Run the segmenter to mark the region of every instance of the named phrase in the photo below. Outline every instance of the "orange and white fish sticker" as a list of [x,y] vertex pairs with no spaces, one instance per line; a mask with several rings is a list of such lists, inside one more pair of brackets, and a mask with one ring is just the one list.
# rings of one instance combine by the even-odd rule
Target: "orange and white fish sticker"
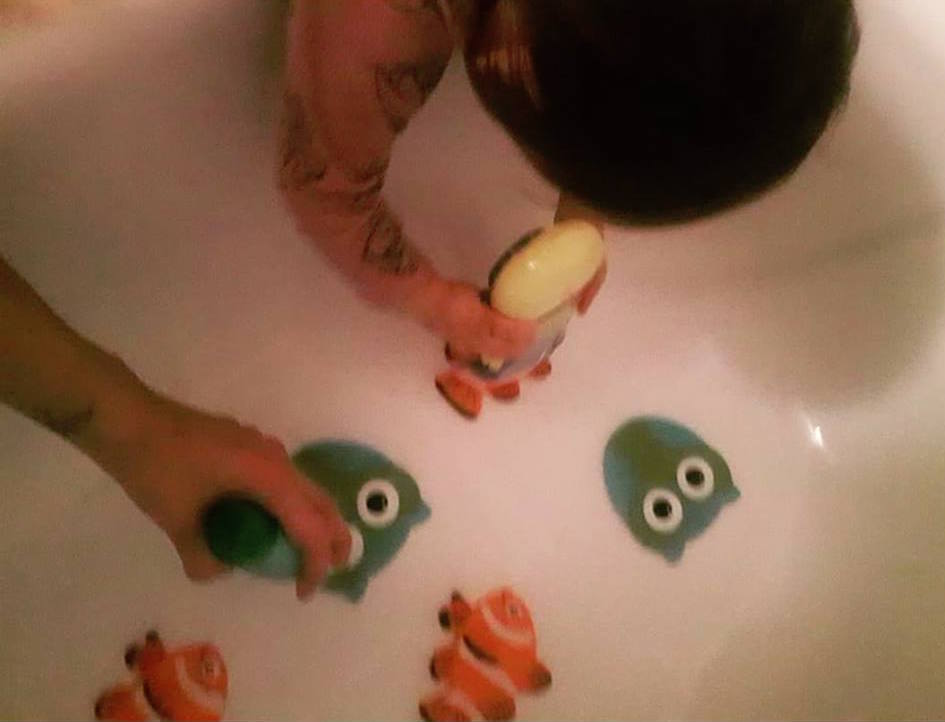
[[440,625],[451,633],[451,641],[436,650],[430,663],[430,675],[440,683],[438,689],[419,704],[420,715],[429,722],[463,721],[483,718],[487,720],[512,720],[515,714],[515,695],[519,692],[534,692],[545,689],[551,684],[551,673],[537,657],[537,643],[531,615],[525,603],[507,587],[490,592],[471,606],[460,594],[454,593],[449,604],[439,611]]
[[152,631],[147,634],[143,645],[132,645],[125,652],[125,664],[134,675],[133,679],[110,688],[99,697],[95,705],[95,719],[120,721],[165,720],[199,720],[215,722],[222,720],[228,687],[227,670],[219,650],[213,644],[203,643],[190,645],[167,651],[157,633]]

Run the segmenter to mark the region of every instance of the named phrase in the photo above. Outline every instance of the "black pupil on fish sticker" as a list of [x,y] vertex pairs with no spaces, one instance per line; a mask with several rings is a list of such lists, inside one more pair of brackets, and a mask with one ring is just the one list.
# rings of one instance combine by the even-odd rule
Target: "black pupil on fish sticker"
[[386,495],[380,492],[374,492],[368,496],[366,503],[367,508],[374,513],[381,513],[385,511],[388,505],[388,500]]
[[669,502],[664,500],[658,500],[653,505],[653,510],[656,516],[664,519],[670,516],[671,512],[671,506]]
[[691,468],[685,472],[686,481],[693,486],[701,486],[705,479],[705,474],[700,470],[695,468]]

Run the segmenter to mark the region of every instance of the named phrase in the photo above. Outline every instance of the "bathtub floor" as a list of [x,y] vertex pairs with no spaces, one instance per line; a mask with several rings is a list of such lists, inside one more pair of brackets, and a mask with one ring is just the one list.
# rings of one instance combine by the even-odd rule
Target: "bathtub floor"
[[[365,307],[293,230],[271,185],[271,133],[257,61],[261,4],[203,0],[180,7],[137,1],[113,16],[85,10],[73,26],[50,29],[0,52],[0,250],[71,323],[120,355],[146,380],[177,398],[254,423],[294,447],[312,439],[341,436],[374,445],[413,472],[433,513],[356,606],[326,595],[300,606],[288,587],[237,574],[205,586],[186,582],[170,544],[93,464],[31,423],[0,408],[0,718],[89,718],[96,694],[121,676],[124,645],[154,626],[171,642],[210,638],[222,648],[230,673],[229,719],[415,718],[418,698],[428,690],[427,661],[440,636],[435,611],[455,587],[471,597],[510,583],[529,601],[554,684],[545,695],[519,700],[519,718],[936,718],[945,714],[941,669],[945,666],[945,225],[944,11],[933,2],[863,0],[864,41],[855,90],[845,115],[794,179],[756,205],[685,229],[611,234],[611,278],[587,319],[573,324],[548,381],[527,384],[515,405],[488,404],[475,424],[459,418],[438,396],[431,382],[442,358],[439,343],[403,320]],[[524,230],[549,221],[556,199],[476,106],[456,66],[397,146],[389,194],[419,244],[448,272],[481,283],[494,256]],[[725,455],[742,494],[672,567],[638,545],[609,506],[600,469],[604,444],[623,419],[654,412],[688,424]]]

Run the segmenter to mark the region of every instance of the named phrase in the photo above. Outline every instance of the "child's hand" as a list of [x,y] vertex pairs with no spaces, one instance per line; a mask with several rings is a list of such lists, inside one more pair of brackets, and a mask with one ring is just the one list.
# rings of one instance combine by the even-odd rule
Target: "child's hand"
[[472,359],[482,356],[494,358],[514,358],[524,353],[535,338],[536,327],[534,322],[508,318],[481,302],[478,288],[469,284],[438,279],[425,292],[419,316],[424,325],[447,341],[452,356],[458,359]]
[[605,261],[591,280],[582,290],[578,297],[577,306],[578,314],[585,315],[606,279],[607,273],[607,266]]
[[241,494],[253,497],[275,515],[302,553],[304,565],[296,586],[299,598],[309,597],[331,567],[347,561],[351,542],[349,531],[330,497],[295,470],[281,442],[233,420],[206,414],[167,399],[155,397],[135,413],[134,432],[116,449],[108,450],[106,468],[119,481],[130,498],[165,531],[177,549],[188,578],[205,580],[226,570],[211,554],[202,538],[201,519],[206,508],[222,494]]

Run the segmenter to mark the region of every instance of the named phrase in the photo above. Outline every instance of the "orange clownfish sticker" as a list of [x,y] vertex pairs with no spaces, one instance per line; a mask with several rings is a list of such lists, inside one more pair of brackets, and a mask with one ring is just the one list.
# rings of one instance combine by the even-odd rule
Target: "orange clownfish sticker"
[[429,722],[466,721],[481,717],[487,720],[511,720],[515,714],[515,696],[518,691],[540,691],[551,684],[551,672],[538,660],[535,631],[530,613],[524,602],[509,589],[503,588],[489,593],[472,606],[455,592],[449,604],[440,610],[439,619],[441,626],[452,634],[450,642],[436,650],[430,664],[430,673],[439,683],[438,689],[419,704],[420,715]]
[[95,705],[95,717],[100,720],[121,720],[136,721],[157,719],[170,720],[200,720],[215,722],[222,718],[228,686],[227,671],[219,650],[211,644],[194,644],[167,651],[157,633],[152,631],[146,635],[144,646],[132,645],[126,650],[125,663],[135,676],[133,680],[112,687],[100,696]]

